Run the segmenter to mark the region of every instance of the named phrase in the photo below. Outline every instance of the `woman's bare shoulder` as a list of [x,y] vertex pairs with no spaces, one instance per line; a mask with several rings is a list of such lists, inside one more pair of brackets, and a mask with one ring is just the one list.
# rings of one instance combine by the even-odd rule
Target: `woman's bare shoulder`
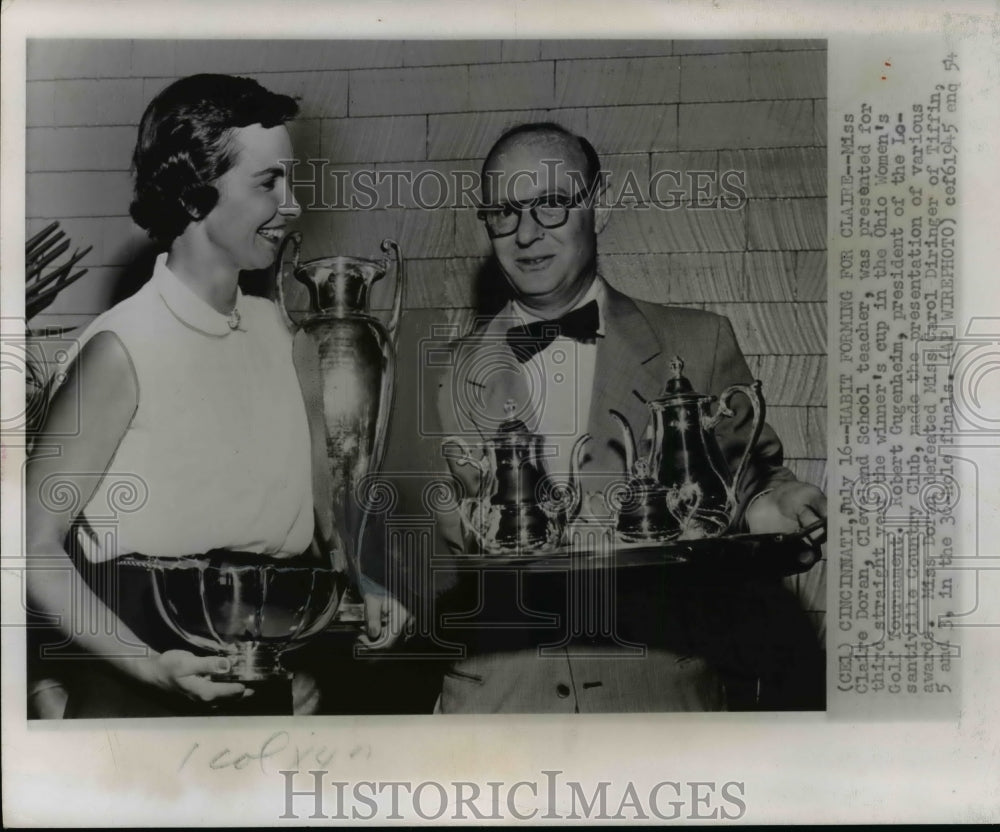
[[99,424],[106,422],[114,429],[129,421],[137,408],[139,397],[139,382],[131,356],[118,334],[111,330],[103,329],[90,335],[69,367],[64,379],[53,392],[46,426],[49,430],[66,419],[81,420],[80,427],[100,430]]

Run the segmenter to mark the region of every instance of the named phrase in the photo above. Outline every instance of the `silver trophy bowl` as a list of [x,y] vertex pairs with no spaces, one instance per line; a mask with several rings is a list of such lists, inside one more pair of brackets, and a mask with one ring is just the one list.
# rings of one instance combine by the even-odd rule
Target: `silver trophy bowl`
[[282,665],[281,657],[337,622],[348,625],[363,620],[363,605],[341,604],[350,579],[346,573],[298,559],[281,561],[245,553],[227,552],[177,558],[129,558],[130,565],[142,566],[150,572],[157,610],[173,631],[196,650],[229,658],[230,671],[211,675],[214,681],[258,682],[291,676]]

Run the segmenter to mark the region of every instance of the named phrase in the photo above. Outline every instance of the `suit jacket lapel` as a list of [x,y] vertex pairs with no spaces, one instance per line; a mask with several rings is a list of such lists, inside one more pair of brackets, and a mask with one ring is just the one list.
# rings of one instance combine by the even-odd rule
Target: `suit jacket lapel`
[[608,285],[604,313],[604,337],[598,342],[594,388],[588,421],[588,431],[593,436],[589,449],[590,461],[585,463],[584,470],[613,474],[615,479],[624,473],[624,448],[619,427],[611,418],[609,411],[613,409],[625,416],[638,442],[644,433],[649,419],[649,412],[644,402],[660,395],[665,379],[661,377],[658,357],[661,351],[658,338],[633,301]]

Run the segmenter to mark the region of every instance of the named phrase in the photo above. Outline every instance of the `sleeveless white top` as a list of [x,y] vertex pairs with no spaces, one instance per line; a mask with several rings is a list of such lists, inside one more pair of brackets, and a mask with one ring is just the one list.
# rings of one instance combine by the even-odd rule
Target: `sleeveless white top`
[[292,340],[273,302],[238,293],[239,328],[231,330],[228,319],[199,298],[166,267],[166,253],[158,256],[152,278],[138,293],[98,317],[85,332],[80,345],[101,331],[111,331],[121,340],[133,364],[138,383],[138,408],[108,469],[83,512],[90,534],[80,541],[88,558],[98,563],[130,552],[167,557],[202,553],[217,548],[285,556],[304,552],[313,537],[313,510],[309,432],[304,403],[292,359]]

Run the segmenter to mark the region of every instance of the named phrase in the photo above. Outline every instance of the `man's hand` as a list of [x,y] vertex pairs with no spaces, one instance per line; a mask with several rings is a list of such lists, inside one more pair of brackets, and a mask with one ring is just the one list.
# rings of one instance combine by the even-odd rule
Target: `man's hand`
[[[780,533],[792,533],[809,526],[819,520],[825,520],[827,515],[827,501],[822,491],[811,484],[796,481],[782,483],[753,499],[746,510],[746,521],[751,533],[759,534]],[[812,536],[817,542],[821,542],[825,535],[818,533]]]
[[366,631],[359,638],[359,642],[369,650],[384,650],[392,646],[404,631],[409,629],[414,619],[405,606],[383,587],[362,575],[361,587],[365,605]]

